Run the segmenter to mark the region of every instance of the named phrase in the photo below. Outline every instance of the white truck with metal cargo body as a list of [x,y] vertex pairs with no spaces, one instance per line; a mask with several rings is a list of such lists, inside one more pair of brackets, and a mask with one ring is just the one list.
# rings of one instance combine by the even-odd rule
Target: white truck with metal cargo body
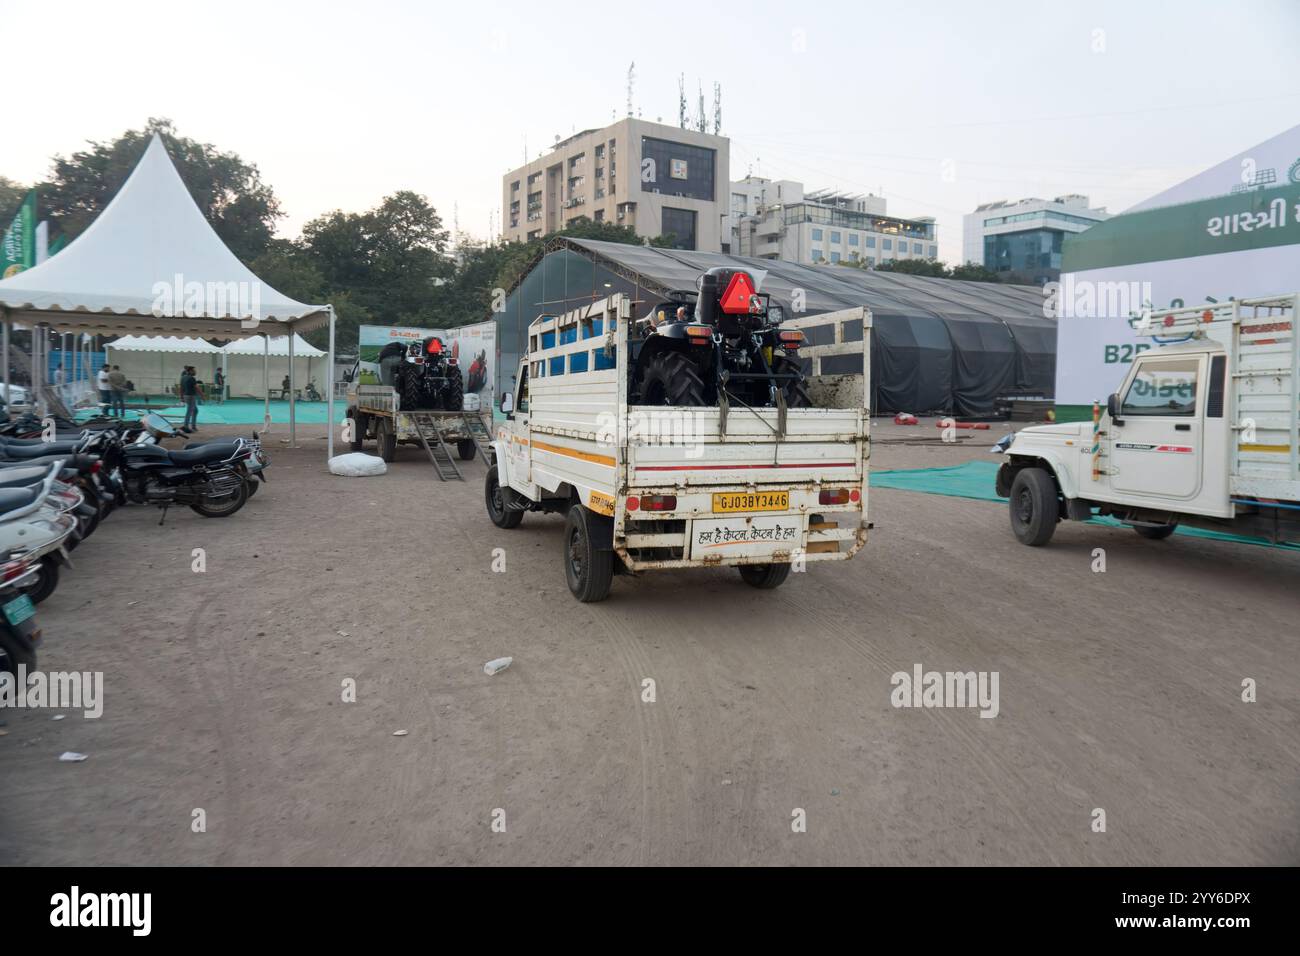
[[1283,295],[1156,312],[1134,322],[1135,330],[1154,339],[1158,346],[1138,353],[1122,385],[1091,422],[1028,427],[1015,434],[997,477],[997,494],[1010,498],[1010,523],[1017,540],[1033,547],[1048,543],[1059,520],[1087,520],[1095,514],[1116,518],[1150,540],[1167,538],[1180,524],[1283,543],[1300,543],[1300,342],[1295,329],[1297,295]]
[[[568,588],[582,602],[606,598],[614,574],[660,569],[736,566],[746,584],[764,589],[780,586],[794,565],[851,558],[865,543],[870,422],[864,397],[869,395],[870,313],[861,308],[800,318],[781,324],[781,331],[820,326],[822,344],[799,353],[813,363],[807,383],[812,403],[839,407],[668,406],[631,404],[629,335],[644,342],[639,331],[630,333],[630,302],[620,293],[559,317],[545,315],[532,323],[513,392],[502,397],[507,420],[497,426],[485,488],[486,510],[498,528],[516,528],[527,511],[566,514],[562,554]],[[822,359],[861,355],[862,374],[821,375]],[[705,346],[714,332],[700,330]]]

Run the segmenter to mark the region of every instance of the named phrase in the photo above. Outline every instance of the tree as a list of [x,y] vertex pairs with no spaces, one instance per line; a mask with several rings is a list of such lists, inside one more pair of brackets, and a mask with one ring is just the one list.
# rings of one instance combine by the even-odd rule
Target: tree
[[55,155],[50,181],[39,184],[42,214],[50,219],[53,227],[72,239],[81,233],[110,202],[138,163],[154,133],[159,133],[189,192],[218,235],[241,260],[248,262],[267,250],[281,212],[271,187],[262,181],[257,166],[246,164],[238,155],[179,135],[170,120],[150,118],[143,130],[129,130],[111,142],[88,142],[88,148],[66,158]]
[[12,219],[16,214],[20,205],[30,191],[30,188],[0,175],[0,233],[7,229]]
[[841,261],[841,266],[863,270],[985,282],[999,282],[1003,280],[1000,275],[980,265],[969,263],[950,268],[941,261],[933,259],[894,259],[873,267],[855,255],[852,259]]

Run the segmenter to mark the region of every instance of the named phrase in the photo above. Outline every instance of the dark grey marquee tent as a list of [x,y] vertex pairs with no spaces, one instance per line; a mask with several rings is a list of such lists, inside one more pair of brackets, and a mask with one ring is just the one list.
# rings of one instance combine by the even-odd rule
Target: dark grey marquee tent
[[[873,313],[872,371],[875,415],[903,411],[973,416],[991,413],[998,397],[1015,395],[1051,398],[1055,387],[1056,321],[1044,316],[1042,291],[1036,287],[932,278],[827,265],[808,266],[787,262],[559,237],[547,244],[545,251],[507,294],[504,312],[498,314],[498,392],[510,389],[529,323],[539,315],[560,313],[617,292],[629,294],[638,317],[670,289],[694,289],[697,277],[708,268],[725,265],[765,271],[762,289],[790,313],[799,295],[805,316],[865,305]],[[815,345],[816,328],[809,335]],[[847,367],[833,371],[861,371]]]

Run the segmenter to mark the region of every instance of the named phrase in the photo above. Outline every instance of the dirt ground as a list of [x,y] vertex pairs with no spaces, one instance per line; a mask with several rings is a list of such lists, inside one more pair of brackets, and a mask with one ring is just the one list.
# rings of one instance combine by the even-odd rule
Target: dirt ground
[[[403,449],[387,477],[349,480],[326,474],[323,427],[301,428],[298,450],[269,437],[270,481],[240,514],[224,521],[134,507],[116,512],[74,555],[76,567],[41,609],[41,669],[104,672],[104,716],[0,710],[0,864],[1300,864],[1300,655],[1295,651],[1300,554],[1177,536],[1153,543],[1128,530],[1065,524],[1047,549],[1024,548],[1011,537],[1004,505],[878,488],[869,495],[874,531],[855,560],[811,567],[774,592],[754,592],[730,569],[617,578],[608,602],[581,606],[568,595],[560,562],[561,517],[529,515],[517,531],[497,530],[483,514],[481,462],[467,464],[465,484],[440,484],[419,449]],[[1000,713],[986,720],[974,710],[893,708],[891,673],[924,670],[999,672]],[[879,424],[873,468],[925,467],[985,456],[995,431],[958,447],[904,447],[883,440],[934,430]],[[486,677],[483,662],[513,655],[509,670]],[[1258,702],[1241,701],[1243,680],[1256,681]],[[193,548],[206,550],[206,572],[193,572]],[[1093,572],[1094,548],[1105,548],[1106,573]],[[492,571],[494,548],[505,549],[505,573]],[[64,750],[88,754],[83,763],[60,763]],[[356,681],[356,702],[342,701],[346,680]],[[644,680],[654,680],[655,702],[642,702]],[[1105,832],[1094,832],[1095,809],[1105,810]],[[807,832],[791,828],[801,808]]]

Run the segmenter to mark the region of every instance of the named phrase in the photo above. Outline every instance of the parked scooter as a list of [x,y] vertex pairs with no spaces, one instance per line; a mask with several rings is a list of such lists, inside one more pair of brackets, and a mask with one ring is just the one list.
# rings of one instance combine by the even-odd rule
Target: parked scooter
[[42,633],[37,625],[34,602],[23,590],[35,582],[39,572],[39,564],[26,556],[0,552],[0,673],[7,673],[16,681],[20,664],[30,673],[36,669],[38,648]]
[[61,466],[57,462],[49,466],[46,476],[27,487],[0,488],[0,553],[23,558],[37,568],[38,574],[32,583],[24,587],[24,592],[38,605],[57,588],[60,565],[71,566],[65,546],[76,530],[75,505],[80,502],[78,494],[65,495],[54,492]]

